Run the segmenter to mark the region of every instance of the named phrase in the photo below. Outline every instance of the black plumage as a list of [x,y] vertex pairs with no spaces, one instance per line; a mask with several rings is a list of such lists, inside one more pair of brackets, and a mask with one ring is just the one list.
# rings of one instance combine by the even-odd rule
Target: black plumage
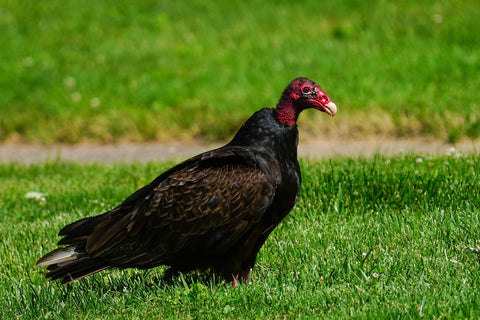
[[114,209],[100,215],[79,220],[64,227],[58,234],[63,237],[58,243],[61,247],[47,254],[38,261],[37,265],[46,266],[49,271],[46,276],[52,279],[61,279],[62,285],[108,268],[150,268],[162,265],[170,266],[170,272],[210,269],[227,279],[247,278],[255,263],[257,254],[271,232],[295,205],[301,178],[297,155],[298,133],[296,123],[299,113],[306,108],[315,108],[332,116],[336,113],[336,107],[327,95],[313,82],[305,78],[297,78],[288,85],[275,109],[264,108],[255,113],[239,130],[230,143],[217,149],[203,153],[183,162],[163,173],[149,184],[135,192]]

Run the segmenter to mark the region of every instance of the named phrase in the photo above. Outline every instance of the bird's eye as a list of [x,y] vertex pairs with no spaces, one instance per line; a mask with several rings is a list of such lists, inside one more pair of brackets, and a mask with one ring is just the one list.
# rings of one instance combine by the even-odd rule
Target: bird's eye
[[305,87],[303,87],[302,92],[305,94],[307,94],[311,92],[311,88],[307,86]]

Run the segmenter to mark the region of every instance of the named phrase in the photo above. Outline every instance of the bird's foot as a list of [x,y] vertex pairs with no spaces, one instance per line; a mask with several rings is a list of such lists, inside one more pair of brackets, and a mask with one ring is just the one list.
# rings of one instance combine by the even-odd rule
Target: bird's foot
[[232,287],[235,288],[238,286],[238,280],[239,276],[237,273],[232,281]]
[[248,270],[244,272],[243,278],[245,283],[248,284],[248,280],[250,275],[250,273],[252,270],[252,268],[249,268]]
[[[248,280],[250,275],[250,273],[252,269],[250,267],[248,270],[244,271],[243,276],[243,283],[248,284]],[[232,279],[232,287],[236,288],[238,286],[239,282],[239,274],[236,274],[234,277],[233,281]]]

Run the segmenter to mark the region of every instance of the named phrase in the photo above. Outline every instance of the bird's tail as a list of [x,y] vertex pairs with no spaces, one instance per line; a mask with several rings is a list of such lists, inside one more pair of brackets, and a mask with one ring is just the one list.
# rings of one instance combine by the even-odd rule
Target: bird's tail
[[52,280],[61,279],[61,284],[66,284],[71,282],[101,271],[110,268],[111,266],[97,259],[88,257],[84,251],[72,245],[67,247],[55,249],[38,260],[36,264],[39,266],[46,266],[49,271],[46,275],[47,278],[51,278]]

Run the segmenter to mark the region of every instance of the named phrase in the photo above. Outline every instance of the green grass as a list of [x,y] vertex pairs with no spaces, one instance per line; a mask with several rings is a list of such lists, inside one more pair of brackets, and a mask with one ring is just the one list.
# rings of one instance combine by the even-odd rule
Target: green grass
[[[364,159],[339,158],[318,162],[302,161],[304,179],[299,200],[294,210],[272,234],[260,252],[251,283],[235,289],[210,274],[186,274],[173,279],[169,285],[161,280],[162,267],[146,271],[129,270],[123,271],[109,270],[67,286],[43,279],[44,270],[34,266],[36,259],[55,247],[59,228],[76,219],[108,210],[170,165],[165,164],[85,165],[55,163],[27,166],[12,164],[0,166],[0,306],[0,318],[46,318],[112,319],[179,318],[185,319],[240,318],[259,319],[284,318],[344,318],[351,315],[357,318],[476,318],[480,316],[480,267],[477,255],[464,248],[479,245],[480,159],[476,156],[417,157],[413,156],[379,157]],[[24,198],[29,190],[45,193],[45,201]]]
[[306,0],[301,3],[275,0],[221,1],[192,0],[188,1],[96,1],[94,5],[84,1],[19,1],[0,0],[0,125],[0,141],[17,140],[42,143],[91,141],[106,142],[127,140],[139,141],[199,138],[217,140],[230,136],[250,114],[261,107],[275,105],[283,89],[293,77],[306,76],[317,81],[339,106],[339,113],[334,122],[328,122],[325,116],[304,117],[305,127],[316,134],[327,132],[335,135],[361,137],[375,135],[407,136],[425,135],[455,141],[462,137],[480,137],[480,30],[478,26],[480,4],[477,0],[407,1],[326,1]]

